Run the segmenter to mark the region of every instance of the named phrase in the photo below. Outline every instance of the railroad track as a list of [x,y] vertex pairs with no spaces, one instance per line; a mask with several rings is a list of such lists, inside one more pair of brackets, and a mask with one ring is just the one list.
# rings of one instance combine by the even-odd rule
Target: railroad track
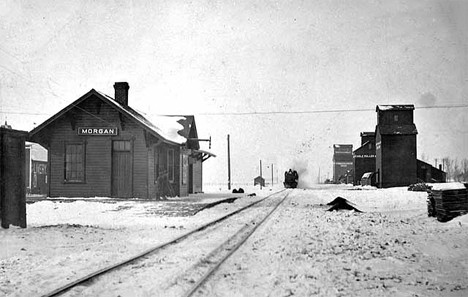
[[289,196],[290,192],[289,190],[286,195],[262,218],[257,221],[253,221],[242,228],[233,236],[226,241],[215,250],[207,257],[201,261],[201,268],[207,268],[205,273],[201,276],[197,282],[191,286],[184,296],[189,297],[195,295],[216,271],[237,249],[243,245],[246,241],[275,211],[286,199]]
[[[174,239],[158,245],[125,260],[108,266],[73,281],[41,296],[48,297],[65,295],[70,296],[87,295],[86,291],[93,287],[99,288],[112,285],[125,286],[125,275],[132,275],[133,279],[138,279],[138,273],[150,273],[157,280],[161,280],[160,293],[168,294],[172,296],[192,296],[222,264],[225,260],[237,250],[255,231],[284,201],[291,191],[283,189],[214,220],[209,222]],[[220,244],[219,238],[213,237],[215,233],[221,233],[226,235],[227,240]],[[261,204],[266,204],[268,211],[264,212],[265,208],[255,207]],[[100,295],[95,290],[88,295]],[[180,271],[179,266],[190,267]],[[176,258],[183,254],[184,260]],[[243,217],[235,216],[243,212]]]

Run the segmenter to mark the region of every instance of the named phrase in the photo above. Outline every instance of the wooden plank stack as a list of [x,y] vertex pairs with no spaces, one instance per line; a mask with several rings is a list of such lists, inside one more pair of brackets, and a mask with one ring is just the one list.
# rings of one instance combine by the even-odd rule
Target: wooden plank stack
[[428,192],[427,204],[428,214],[429,217],[434,217],[436,216],[436,212],[434,198],[431,190],[426,191]]
[[[430,191],[428,199],[428,215],[433,217],[434,213],[429,211],[431,209],[435,209],[435,215],[438,221],[446,222],[458,216],[463,215],[468,213],[468,191],[465,187],[465,189],[455,189],[433,190]],[[435,205],[429,205],[433,203]]]

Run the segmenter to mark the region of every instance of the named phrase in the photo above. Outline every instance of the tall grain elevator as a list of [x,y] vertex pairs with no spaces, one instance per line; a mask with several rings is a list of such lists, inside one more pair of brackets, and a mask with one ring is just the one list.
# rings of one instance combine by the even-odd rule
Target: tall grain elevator
[[417,131],[413,117],[414,105],[379,105],[376,107],[377,117],[377,124],[375,132],[376,144],[376,160],[377,186],[383,188],[403,186],[407,186],[417,182],[417,152],[416,141]]
[[333,183],[353,183],[353,145],[349,144],[333,144],[334,151],[333,160]]

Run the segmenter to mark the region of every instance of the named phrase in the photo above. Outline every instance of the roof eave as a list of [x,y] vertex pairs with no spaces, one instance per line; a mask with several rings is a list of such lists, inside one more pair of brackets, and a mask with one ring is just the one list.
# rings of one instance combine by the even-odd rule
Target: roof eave
[[94,89],[92,89],[86,93],[82,96],[73,102],[68,105],[45,121],[41,124],[33,129],[29,132],[28,138],[30,138],[44,128],[67,112],[80,103],[94,94],[100,97],[102,95]]
[[113,99],[104,94],[99,92],[92,88],[91,90],[52,116],[37,127],[30,131],[28,135],[28,139],[31,139],[34,135],[40,131],[70,110],[75,107],[83,101],[89,98],[90,96],[95,95],[101,100],[108,103],[116,108],[127,116],[134,120],[139,125],[144,129],[154,136],[160,139],[165,143],[173,145],[184,145],[186,142],[179,143],[168,139],[159,134],[136,118],[133,115],[118,104],[114,104],[111,100]]

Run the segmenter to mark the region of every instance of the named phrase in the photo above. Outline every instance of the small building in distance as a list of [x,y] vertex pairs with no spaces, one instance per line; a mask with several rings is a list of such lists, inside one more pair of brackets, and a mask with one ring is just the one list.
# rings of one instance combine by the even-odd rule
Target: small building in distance
[[30,194],[39,194],[43,195],[48,194],[47,166],[48,162],[47,157],[47,150],[38,144],[29,142],[26,142],[25,149],[25,172],[26,192]]
[[346,183],[354,181],[352,175],[353,173],[353,144],[333,144],[334,151],[333,158],[333,183]]
[[417,160],[417,176],[418,182],[426,182],[435,183],[446,182],[446,174],[441,168],[441,164],[439,168],[437,168],[423,161],[419,160]]
[[265,187],[265,179],[263,177],[259,176],[258,176],[254,178],[254,186],[258,185],[257,184],[263,187]]
[[416,139],[417,131],[413,117],[414,105],[379,105],[376,107],[377,117],[377,124],[375,133],[376,141],[376,161],[377,185],[382,188],[406,186],[417,182],[417,164]]
[[364,173],[375,172],[376,168],[375,138],[375,132],[360,132],[361,140],[361,146],[353,152],[354,177],[353,184],[358,186]]

